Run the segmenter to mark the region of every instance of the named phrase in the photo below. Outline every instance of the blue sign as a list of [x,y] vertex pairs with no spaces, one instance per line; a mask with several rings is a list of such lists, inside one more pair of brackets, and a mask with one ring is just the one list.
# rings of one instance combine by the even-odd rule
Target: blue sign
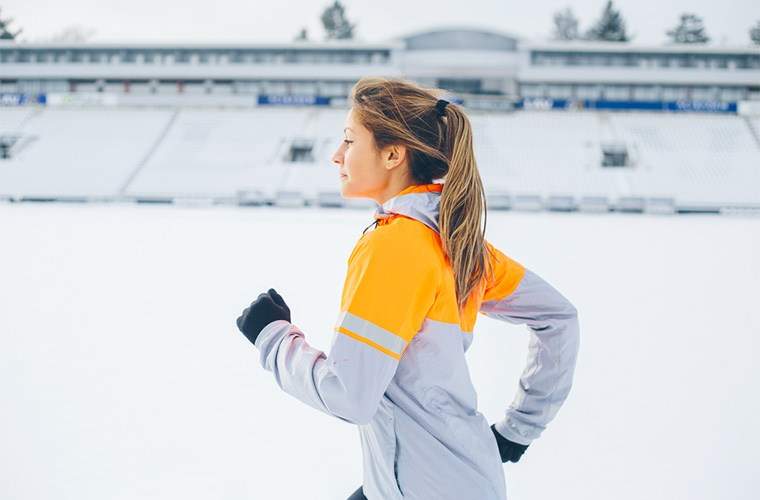
[[309,95],[276,95],[263,94],[258,95],[257,102],[258,105],[330,105],[330,97]]
[[597,109],[620,110],[639,110],[688,112],[686,111],[700,112],[737,113],[737,102],[677,100],[673,101],[619,101],[607,100],[573,99],[531,98],[519,99],[515,104],[515,108],[529,110],[564,109]]
[[33,96],[23,93],[4,93],[0,92],[0,106],[21,106],[32,103],[42,104],[46,104],[46,94],[38,94]]
[[669,109],[680,111],[720,112],[737,113],[737,102],[705,101],[676,101],[674,102],[669,102]]

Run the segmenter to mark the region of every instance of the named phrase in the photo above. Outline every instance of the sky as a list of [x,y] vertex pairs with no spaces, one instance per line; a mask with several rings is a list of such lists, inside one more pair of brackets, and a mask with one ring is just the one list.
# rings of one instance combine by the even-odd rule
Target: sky
[[[236,329],[235,318],[262,292],[272,286],[281,294],[310,346],[328,352],[349,255],[372,211],[310,208],[299,209],[130,205],[0,203],[3,243],[0,247],[0,471],[0,498],[75,500],[124,499],[344,499],[361,484],[361,449],[357,427],[313,409],[280,389],[271,373],[261,367],[257,349]],[[755,293],[760,284],[760,218],[668,215],[490,212],[486,237],[498,248],[539,275],[565,295],[579,311],[580,346],[572,390],[557,414],[517,463],[504,464],[508,498],[584,500],[755,499],[760,488],[760,429],[757,424],[760,407],[760,314]],[[491,422],[501,418],[514,397],[526,360],[529,337],[526,325],[515,325],[479,315],[467,361],[481,413]]]
[[[324,34],[319,19],[321,12],[331,1],[296,0],[263,2],[236,0],[217,0],[212,3],[195,0],[132,0],[128,2],[111,0],[71,0],[64,2],[49,0],[0,0],[1,16],[14,18],[13,29],[23,28],[22,40],[38,41],[54,35],[73,24],[94,32],[91,41],[183,41],[288,42],[305,26],[312,39],[322,39]],[[349,19],[357,23],[357,38],[369,41],[380,41],[420,30],[449,26],[479,27],[530,38],[541,38],[551,35],[553,13],[568,6],[572,8],[579,20],[580,31],[584,31],[597,19],[605,4],[605,0],[549,0],[528,2],[511,0],[425,1],[392,0],[356,1],[344,1]],[[618,0],[613,3],[623,14],[635,42],[646,44],[660,44],[666,40],[665,32],[676,24],[682,12],[693,12],[703,17],[708,33],[715,44],[744,45],[749,43],[748,29],[760,19],[760,3],[756,0],[732,0],[717,2],[710,0]]]

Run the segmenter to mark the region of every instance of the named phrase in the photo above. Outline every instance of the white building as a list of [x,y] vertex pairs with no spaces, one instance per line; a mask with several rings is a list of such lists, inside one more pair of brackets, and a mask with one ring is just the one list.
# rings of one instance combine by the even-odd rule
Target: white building
[[130,200],[168,203],[191,199],[235,204],[344,205],[330,157],[340,140],[348,92],[363,75],[399,77],[446,89],[466,106],[474,129],[474,147],[491,208],[655,212],[720,212],[760,208],[760,47],[722,47],[687,45],[642,46],[628,43],[554,42],[521,40],[508,34],[457,27],[416,33],[380,43],[345,41],[272,44],[169,44],[165,43],[77,44],[0,43],[0,200]]
[[366,75],[400,76],[448,89],[461,96],[497,96],[509,99],[536,98],[636,101],[707,100],[725,102],[760,99],[760,46],[719,47],[708,45],[640,45],[631,43],[574,41],[568,42],[522,40],[507,33],[454,27],[411,34],[379,43],[344,41],[237,44],[105,43],[26,43],[0,42],[0,93],[102,92],[125,94],[186,94],[249,95],[253,94],[345,97],[354,81]]

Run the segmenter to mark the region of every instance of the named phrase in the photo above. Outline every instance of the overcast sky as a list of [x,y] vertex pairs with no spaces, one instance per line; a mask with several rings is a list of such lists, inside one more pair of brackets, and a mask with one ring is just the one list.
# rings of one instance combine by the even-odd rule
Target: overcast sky
[[[323,39],[323,32],[319,18],[321,12],[332,0],[292,0],[263,2],[238,0],[201,1],[197,0],[57,0],[0,0],[0,18],[15,18],[12,29],[23,28],[22,40],[37,41],[56,34],[72,24],[94,30],[92,41],[193,41],[282,42],[291,40],[301,27],[307,27],[311,39]],[[584,32],[598,16],[606,0],[541,0],[537,1],[491,0],[440,1],[379,0],[369,1],[347,0],[344,4],[350,19],[357,23],[357,38],[369,41],[382,41],[391,37],[434,27],[457,26],[490,28],[530,38],[542,38],[551,34],[553,13],[567,6],[571,7],[579,19],[580,29]],[[635,42],[659,44],[665,41],[665,31],[676,23],[681,12],[694,12],[703,17],[709,35],[716,44],[749,44],[749,27],[760,19],[760,0],[618,0],[613,3],[622,11]]]

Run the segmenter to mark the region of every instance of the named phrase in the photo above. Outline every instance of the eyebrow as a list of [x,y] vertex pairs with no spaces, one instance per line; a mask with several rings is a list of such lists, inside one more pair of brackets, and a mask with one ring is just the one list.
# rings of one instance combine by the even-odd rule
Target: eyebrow
[[344,133],[347,129],[348,130],[354,131],[349,127],[345,127],[344,129]]

